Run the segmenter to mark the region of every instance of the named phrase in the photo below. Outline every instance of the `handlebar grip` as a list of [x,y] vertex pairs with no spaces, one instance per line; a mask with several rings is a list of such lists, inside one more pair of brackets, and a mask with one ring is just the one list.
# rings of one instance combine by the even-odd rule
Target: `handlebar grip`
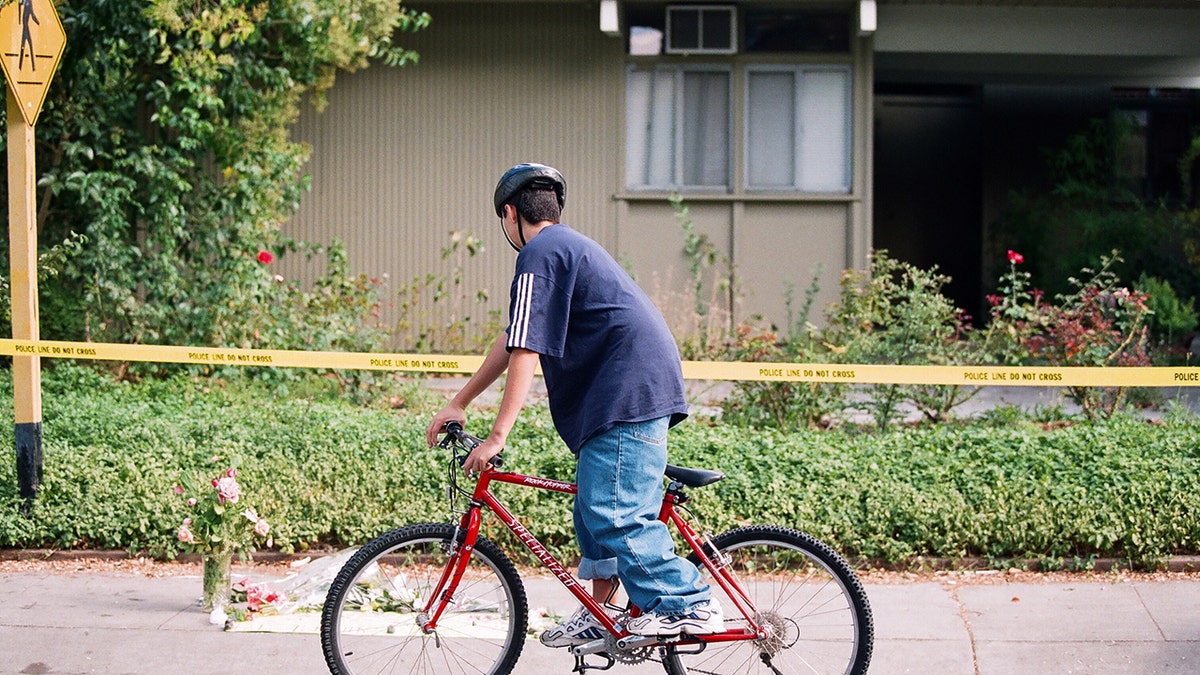
[[[467,447],[472,449],[482,443],[482,439],[480,439],[465,433],[463,426],[460,422],[454,421],[450,421],[445,424],[445,429],[447,436],[447,440],[451,440],[455,442],[465,443]],[[501,467],[503,463],[503,458],[498,455],[489,460],[489,464],[495,468]],[[465,454],[459,461],[465,460]]]

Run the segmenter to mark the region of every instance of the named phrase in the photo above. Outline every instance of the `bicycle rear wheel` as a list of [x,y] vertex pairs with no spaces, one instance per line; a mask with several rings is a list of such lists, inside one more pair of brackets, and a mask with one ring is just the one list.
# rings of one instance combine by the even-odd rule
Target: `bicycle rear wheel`
[[335,578],[326,597],[321,620],[321,642],[328,667],[333,675],[356,675],[394,673],[482,673],[506,675],[512,671],[524,644],[528,609],[525,591],[514,566],[493,543],[479,536],[456,593],[439,620],[434,634],[425,634],[417,621],[429,598],[441,594],[440,579],[449,562],[454,526],[442,523],[426,523],[394,529],[366,544],[349,560]]
[[[827,545],[799,531],[776,526],[752,526],[734,529],[715,537],[712,544],[730,560],[728,565],[759,613],[759,621],[769,630],[767,639],[690,645],[668,645],[665,650],[664,668],[671,675],[705,674],[736,675],[787,673],[813,673],[821,675],[858,675],[867,671],[873,648],[873,623],[865,590],[848,564]],[[724,606],[727,628],[747,623],[703,568],[702,572]],[[694,553],[688,559],[699,565]]]

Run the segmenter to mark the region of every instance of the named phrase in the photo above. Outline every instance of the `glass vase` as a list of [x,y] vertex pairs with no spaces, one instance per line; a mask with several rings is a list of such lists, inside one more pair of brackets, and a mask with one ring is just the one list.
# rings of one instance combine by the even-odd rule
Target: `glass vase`
[[204,612],[211,612],[215,609],[223,609],[227,607],[230,600],[231,586],[231,568],[232,552],[210,552],[203,554],[203,585],[202,608]]

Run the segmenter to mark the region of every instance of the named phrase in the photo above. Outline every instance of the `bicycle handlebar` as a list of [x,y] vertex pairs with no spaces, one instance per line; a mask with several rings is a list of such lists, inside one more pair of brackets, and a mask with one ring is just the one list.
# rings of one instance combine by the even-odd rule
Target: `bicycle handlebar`
[[[471,450],[483,443],[483,439],[476,437],[465,432],[461,423],[455,421],[451,421],[445,424],[446,437],[440,445],[443,447],[448,447],[452,444],[461,446]],[[494,468],[498,468],[502,465],[503,461],[502,457],[498,455],[488,461]],[[458,459],[460,466],[465,462],[466,454],[462,454]]]

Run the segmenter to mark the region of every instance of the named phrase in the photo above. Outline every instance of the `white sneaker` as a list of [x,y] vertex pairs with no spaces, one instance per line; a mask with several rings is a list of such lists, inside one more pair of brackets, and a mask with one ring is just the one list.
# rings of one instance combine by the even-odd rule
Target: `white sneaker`
[[545,646],[557,648],[583,644],[602,637],[608,633],[607,629],[584,607],[580,607],[567,621],[543,632],[539,637],[539,641]]
[[723,611],[719,602],[714,598],[706,605],[695,608],[687,615],[668,615],[644,614],[626,622],[625,627],[632,634],[644,636],[673,636],[682,633],[693,635],[720,633],[725,631]]

